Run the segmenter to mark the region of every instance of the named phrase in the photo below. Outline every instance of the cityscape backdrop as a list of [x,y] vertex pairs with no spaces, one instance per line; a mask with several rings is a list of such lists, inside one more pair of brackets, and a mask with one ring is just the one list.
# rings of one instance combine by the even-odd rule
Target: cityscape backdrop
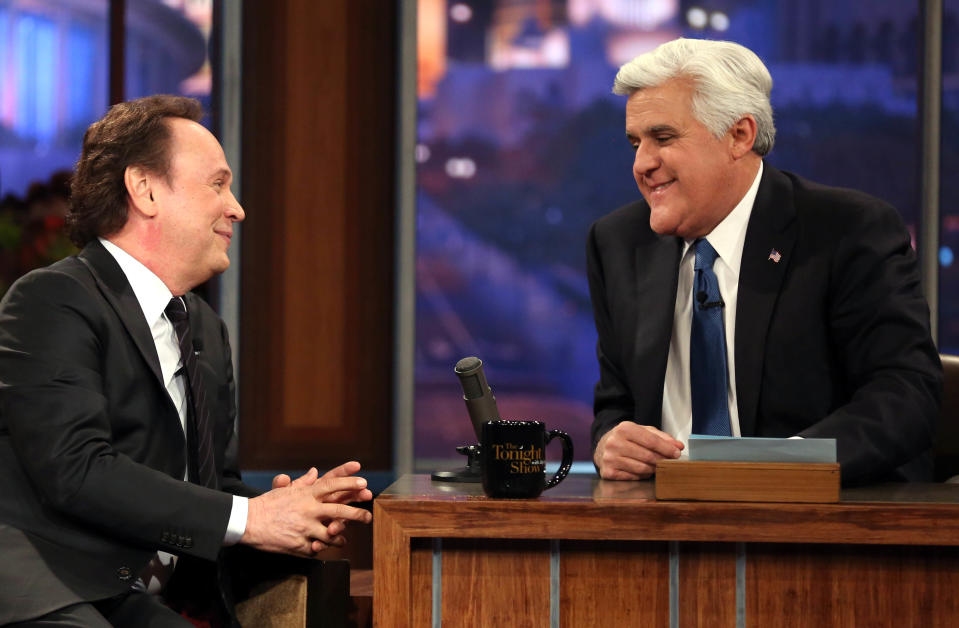
[[[617,68],[633,57],[677,36],[734,40],[754,50],[768,66],[774,81],[772,96],[778,135],[769,163],[824,183],[862,189],[897,206],[914,237],[917,232],[919,145],[917,78],[920,53],[918,3],[901,1],[792,0],[512,0],[470,1],[418,0],[417,285],[415,451],[421,469],[457,458],[455,446],[475,441],[452,369],[458,359],[472,354],[482,358],[503,418],[539,419],[574,436],[578,460],[589,460],[592,389],[596,381],[595,335],[585,273],[585,239],[590,222],[639,196],[631,175],[632,152],[624,137],[624,99],[609,93]],[[941,343],[944,351],[959,351],[959,296],[952,250],[959,244],[959,216],[952,215],[959,193],[956,176],[956,115],[959,105],[956,6],[947,2],[943,41],[944,97],[943,215]]]

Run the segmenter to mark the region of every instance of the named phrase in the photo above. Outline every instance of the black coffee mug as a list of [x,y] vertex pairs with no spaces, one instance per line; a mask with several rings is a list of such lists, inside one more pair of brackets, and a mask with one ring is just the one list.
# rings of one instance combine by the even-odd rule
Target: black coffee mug
[[[554,487],[566,477],[571,467],[573,456],[573,444],[568,434],[558,430],[547,430],[541,421],[524,421],[498,420],[485,422],[482,427],[481,460],[481,473],[484,492],[488,497],[520,498],[534,498],[539,496],[543,490]],[[556,474],[547,482],[545,478],[545,446],[557,436],[563,441],[563,455],[560,467]]]

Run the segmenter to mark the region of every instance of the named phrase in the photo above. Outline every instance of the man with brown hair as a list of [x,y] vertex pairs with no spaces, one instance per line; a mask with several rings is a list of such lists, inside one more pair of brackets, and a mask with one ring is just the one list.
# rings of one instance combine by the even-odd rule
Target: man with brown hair
[[189,290],[229,267],[228,249],[235,224],[245,215],[230,189],[232,174],[217,139],[198,123],[203,111],[195,100],[171,96],[155,96],[116,105],[87,131],[73,184],[68,227],[81,253],[19,279],[0,303],[0,588],[0,624],[56,626],[187,626],[192,625],[168,605],[202,611],[216,623],[234,622],[223,570],[216,571],[225,546],[241,544],[260,550],[310,557],[330,546],[342,544],[346,521],[369,522],[369,512],[345,504],[372,498],[355,462],[349,462],[319,478],[314,469],[295,481],[278,475],[272,491],[262,494],[242,483],[236,464],[235,401],[230,349],[225,326],[210,307]]

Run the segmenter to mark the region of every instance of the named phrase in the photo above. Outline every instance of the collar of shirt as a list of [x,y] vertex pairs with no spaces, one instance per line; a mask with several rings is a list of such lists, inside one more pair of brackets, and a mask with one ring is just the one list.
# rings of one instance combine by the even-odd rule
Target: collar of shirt
[[[760,160],[760,166],[749,189],[733,210],[708,234],[707,238],[710,244],[716,251],[721,259],[738,279],[746,232],[763,171],[763,162]],[[686,240],[684,247],[684,257],[694,240]]]
[[[153,337],[159,360],[164,384],[169,390],[174,384],[174,377],[180,361],[179,349],[173,326],[164,315],[164,311],[173,295],[161,279],[131,255],[110,241],[99,238],[104,247],[115,259],[131,285]],[[173,390],[171,395],[178,407],[182,404]]]
[[111,242],[99,237],[100,242],[114,257],[124,273],[132,288],[149,326],[153,324],[163,313],[170,299],[174,296],[160,278],[139,261],[124,250]]

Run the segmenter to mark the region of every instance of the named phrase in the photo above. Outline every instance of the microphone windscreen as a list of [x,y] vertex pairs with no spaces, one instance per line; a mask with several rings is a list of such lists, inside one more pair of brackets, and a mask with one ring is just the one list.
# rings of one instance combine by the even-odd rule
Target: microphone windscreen
[[480,359],[474,356],[465,357],[457,362],[454,368],[455,372],[459,374],[464,374],[477,369],[483,364]]

